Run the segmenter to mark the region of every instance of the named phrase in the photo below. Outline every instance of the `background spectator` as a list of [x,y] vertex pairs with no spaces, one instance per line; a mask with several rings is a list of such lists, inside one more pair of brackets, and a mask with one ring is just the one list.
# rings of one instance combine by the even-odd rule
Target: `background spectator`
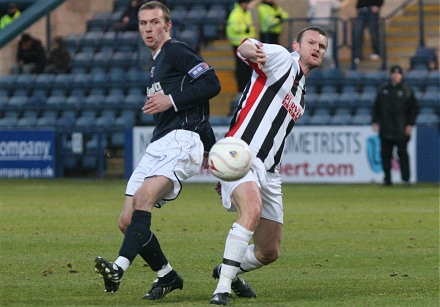
[[379,89],[372,111],[372,129],[379,132],[379,136],[381,140],[381,156],[384,175],[384,185],[388,186],[392,185],[391,176],[391,168],[392,164],[393,148],[397,146],[397,153],[398,154],[402,180],[404,184],[409,184],[410,174],[409,158],[407,150],[407,147],[418,112],[418,105],[412,88],[403,82],[403,71],[401,67],[397,65],[391,68],[390,73],[390,81]]
[[0,29],[2,29],[5,27],[20,16],[21,15],[21,11],[20,11],[15,3],[9,3],[7,12],[5,15],[4,14],[0,20]]
[[44,72],[51,73],[70,73],[70,66],[71,56],[67,48],[66,48],[64,39],[61,37],[55,37],[53,41],[49,55],[47,59],[47,65]]
[[236,52],[237,48],[246,37],[255,38],[256,34],[255,28],[253,22],[252,15],[249,9],[250,0],[238,0],[234,5],[233,9],[230,13],[227,20],[226,31],[227,37],[231,43],[234,54],[235,62],[235,75],[238,87],[238,91],[241,93],[244,89],[250,78],[252,73],[252,68],[237,57]]
[[261,42],[273,44],[279,44],[279,37],[283,29],[282,22],[289,17],[288,13],[282,8],[277,4],[275,0],[264,0],[257,6],[258,12],[259,27],[260,33],[260,38]]
[[310,23],[313,25],[318,25],[326,31],[328,39],[328,47],[325,56],[324,63],[320,67],[334,67],[335,63],[334,59],[333,46],[333,38],[337,26],[336,21],[331,19],[338,17],[339,10],[345,8],[349,4],[351,0],[308,0],[308,11],[307,15],[310,19]]
[[18,44],[17,55],[17,64],[14,68],[12,73],[40,73],[44,70],[46,62],[46,54],[40,40],[33,37],[28,34],[23,34]]
[[360,63],[363,59],[363,49],[364,29],[368,27],[370,35],[373,52],[370,56],[371,60],[380,60],[380,48],[379,25],[380,9],[383,4],[383,0],[358,0],[356,6],[357,12],[357,16],[354,27],[354,61],[356,64]]
[[122,15],[122,16],[119,22],[113,25],[113,30],[118,31],[137,31],[138,29],[138,11],[143,2],[140,0],[130,0],[129,4],[127,8]]

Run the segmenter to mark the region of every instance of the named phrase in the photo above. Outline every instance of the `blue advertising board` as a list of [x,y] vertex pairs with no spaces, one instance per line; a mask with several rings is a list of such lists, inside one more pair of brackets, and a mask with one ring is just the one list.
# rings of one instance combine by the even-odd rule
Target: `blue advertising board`
[[16,130],[12,131],[0,131],[0,178],[50,178],[55,176],[55,133],[51,130],[26,130],[18,131]]

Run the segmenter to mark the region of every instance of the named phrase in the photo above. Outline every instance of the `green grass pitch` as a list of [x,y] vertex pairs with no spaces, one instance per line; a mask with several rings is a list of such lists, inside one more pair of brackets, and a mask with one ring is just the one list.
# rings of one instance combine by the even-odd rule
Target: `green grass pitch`
[[[108,294],[103,291],[102,279],[94,271],[94,258],[99,255],[112,261],[116,258],[122,239],[117,222],[125,191],[125,180],[91,180],[69,179],[39,180],[1,180],[0,185],[1,257],[0,306],[90,306],[95,305],[120,306],[207,306],[217,282],[211,277],[212,268],[221,261],[226,235],[236,215],[225,212],[211,184],[186,183],[179,199],[153,211],[152,230],[156,233],[171,264],[185,279],[183,291],[177,290],[169,294],[164,300],[151,302],[141,299],[156,277],[139,256],[126,273],[117,294]],[[274,264],[243,276],[252,284],[257,294],[257,299],[233,299],[231,305],[238,306],[439,306],[439,184],[416,184],[408,188],[397,186],[387,188],[375,185],[318,185],[286,184],[283,189],[284,197],[285,219],[281,256]]]

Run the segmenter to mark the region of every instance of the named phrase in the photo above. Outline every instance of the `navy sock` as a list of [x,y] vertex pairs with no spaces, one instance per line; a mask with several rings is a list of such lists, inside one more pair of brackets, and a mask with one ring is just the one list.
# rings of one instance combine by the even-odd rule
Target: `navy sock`
[[162,267],[168,263],[166,258],[162,251],[158,240],[156,236],[151,231],[151,236],[148,242],[140,248],[139,254],[145,261],[149,265],[152,270],[156,272],[162,268]]
[[144,244],[150,239],[151,235],[150,227],[151,223],[151,213],[147,211],[135,210],[132,215],[132,219],[130,224],[127,229],[122,245],[118,254],[128,259],[132,263],[136,256],[139,252]]

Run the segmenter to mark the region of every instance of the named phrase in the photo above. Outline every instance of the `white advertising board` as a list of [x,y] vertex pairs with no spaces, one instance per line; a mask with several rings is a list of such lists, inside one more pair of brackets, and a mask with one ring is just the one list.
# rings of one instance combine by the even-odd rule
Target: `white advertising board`
[[[383,181],[383,175],[380,154],[380,142],[376,132],[373,132],[370,126],[304,126],[295,127],[287,139],[283,161],[280,171],[283,177],[283,182],[288,183],[368,183],[375,182],[379,183]],[[133,131],[133,170],[140,160],[151,137],[154,127],[135,127]],[[411,181],[416,181],[416,152],[415,143],[416,130],[408,146],[410,158]],[[216,178],[207,170],[201,170],[199,174],[190,179],[191,182],[215,182]],[[396,183],[401,182],[397,156],[393,159],[392,180]],[[227,127],[213,127],[218,140],[222,138],[227,130]]]

